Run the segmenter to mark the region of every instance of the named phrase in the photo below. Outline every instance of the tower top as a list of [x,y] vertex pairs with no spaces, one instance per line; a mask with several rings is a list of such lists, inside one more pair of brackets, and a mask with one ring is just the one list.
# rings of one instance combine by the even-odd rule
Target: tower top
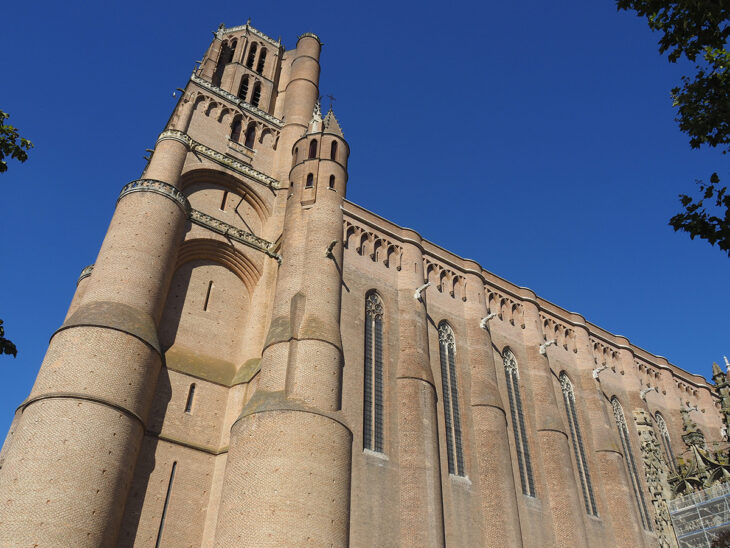
[[275,40],[251,26],[251,19],[249,18],[246,24],[232,27],[226,28],[224,24],[222,23],[215,32],[216,38],[222,39],[225,35],[243,30],[247,31],[272,45],[276,47],[281,47],[281,39]]
[[344,138],[342,130],[331,106],[325,117],[323,123],[325,131],[338,135]]

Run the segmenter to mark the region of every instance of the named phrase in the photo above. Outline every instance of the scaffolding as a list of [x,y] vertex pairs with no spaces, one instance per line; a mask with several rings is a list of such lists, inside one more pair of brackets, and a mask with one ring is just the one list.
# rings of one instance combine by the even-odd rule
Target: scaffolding
[[730,530],[730,483],[723,483],[674,499],[668,503],[669,511],[678,542],[680,548],[710,548],[712,542],[719,533],[725,530]]

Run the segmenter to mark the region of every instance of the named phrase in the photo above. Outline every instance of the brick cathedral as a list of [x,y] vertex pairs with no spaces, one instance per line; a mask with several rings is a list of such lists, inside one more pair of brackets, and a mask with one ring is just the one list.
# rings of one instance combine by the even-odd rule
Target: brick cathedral
[[320,39],[306,32],[292,50],[248,25],[219,29],[160,136],[142,176],[123,187],[96,262],[83,270],[66,319],[53,336],[32,392],[19,406],[0,456],[0,546],[5,547],[414,547],[623,547],[678,546],[666,505],[677,493],[695,488],[690,464],[725,437],[726,375],[717,366],[714,386],[617,336],[382,217],[346,200],[349,148],[335,114],[319,108]]

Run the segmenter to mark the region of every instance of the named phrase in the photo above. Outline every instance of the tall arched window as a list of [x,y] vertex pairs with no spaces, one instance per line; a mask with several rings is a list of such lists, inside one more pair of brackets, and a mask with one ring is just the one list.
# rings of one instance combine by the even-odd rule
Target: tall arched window
[[313,175],[314,174],[310,173],[307,175],[306,184],[306,188],[310,188],[313,187]]
[[659,429],[669,468],[671,472],[676,472],[676,466],[669,433],[666,423],[662,415],[658,412],[656,412],[655,419]]
[[569,423],[574,455],[578,471],[583,495],[586,512],[591,515],[598,516],[597,508],[594,496],[590,474],[583,444],[581,432],[576,410],[574,391],[571,383],[566,373],[562,371],[559,377]]
[[253,88],[251,103],[253,106],[258,107],[259,105],[260,100],[261,96],[261,83],[257,81],[254,85]]
[[223,42],[221,46],[217,66],[212,78],[212,84],[217,87],[220,87],[222,77],[225,66],[232,62],[234,52],[235,42],[232,47],[227,42]]
[[652,530],[650,518],[638,473],[635,458],[631,447],[628,429],[622,407],[618,399],[614,396],[611,401],[625,459],[625,462],[627,467],[643,527],[648,530]]
[[241,100],[245,101],[247,97],[249,85],[249,78],[248,76],[244,76],[241,81],[238,96]]
[[519,383],[519,375],[516,358],[508,347],[503,352],[503,358],[510,409],[511,420],[513,429],[523,495],[535,497],[536,493],[531,465],[531,461],[523,411]]
[[256,71],[260,74],[263,72],[265,65],[266,58],[267,52],[266,48],[262,48],[261,53],[260,51],[259,59],[257,64]]
[[442,321],[438,327],[444,410],[446,433],[448,464],[449,473],[458,476],[465,476],[458,395],[455,361],[455,341],[453,331],[446,321]]
[[384,311],[381,299],[375,292],[371,292],[366,296],[365,309],[364,395],[363,426],[363,448],[382,453],[383,449],[383,320]]
[[256,44],[258,43],[253,43],[250,47],[249,52],[246,63],[247,68],[252,68],[254,63],[258,45]]
[[309,150],[308,159],[312,159],[316,157],[317,153],[317,140],[312,140],[309,146]]
[[238,142],[240,138],[242,130],[242,121],[240,117],[238,117],[232,122],[231,130],[230,139],[236,142]]
[[332,141],[331,146],[330,155],[330,159],[335,160],[336,160],[338,145],[337,141]]
[[256,130],[256,126],[255,122],[250,122],[246,129],[245,140],[244,144],[248,149],[253,149],[255,141]]

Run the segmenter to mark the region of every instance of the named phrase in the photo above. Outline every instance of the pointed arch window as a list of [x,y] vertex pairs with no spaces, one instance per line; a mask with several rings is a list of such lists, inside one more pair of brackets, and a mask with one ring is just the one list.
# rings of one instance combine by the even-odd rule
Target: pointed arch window
[[330,155],[330,159],[335,160],[337,155],[338,145],[337,141],[332,141],[331,146]]
[[211,82],[215,87],[220,87],[223,73],[225,66],[232,62],[234,53],[235,41],[232,48],[227,42],[223,42],[221,48],[216,69],[213,75]]
[[252,68],[254,63],[258,46],[258,44],[257,43],[253,43],[250,47],[249,52],[246,63],[247,68]]
[[573,448],[573,452],[578,470],[585,507],[587,513],[594,516],[598,515],[591,479],[576,410],[575,398],[572,384],[564,371],[559,376],[564,401],[569,424]]
[[238,97],[242,100],[245,101],[247,97],[249,86],[249,78],[248,76],[244,76],[241,81],[241,83],[239,89]]
[[622,407],[618,399],[614,396],[611,401],[625,459],[626,464],[643,527],[651,532],[652,528],[649,515],[634,456],[631,446],[628,428],[626,422]]
[[443,320],[438,327],[444,410],[446,433],[448,465],[449,473],[458,476],[465,476],[461,429],[455,361],[455,341],[453,329]]
[[266,57],[267,55],[267,51],[266,48],[262,48],[261,53],[260,51],[259,59],[257,65],[256,70],[260,75],[263,71],[265,66]]
[[365,309],[364,395],[363,426],[363,447],[369,450],[382,453],[384,445],[383,426],[383,321],[384,311],[382,301],[376,292],[371,292],[366,296]]
[[655,417],[656,422],[659,429],[661,438],[670,471],[672,472],[676,472],[676,466],[675,459],[671,445],[671,440],[666,422],[660,412],[656,412]]
[[317,153],[317,140],[315,139],[310,142],[309,149],[308,159],[312,159],[316,157]]
[[521,399],[517,361],[511,350],[507,347],[503,352],[503,358],[510,409],[510,413],[514,436],[523,495],[535,497],[536,493],[526,429]]
[[250,122],[246,129],[245,140],[244,144],[248,149],[253,149],[255,142],[256,130],[256,126],[255,122]]
[[240,117],[239,117],[234,120],[232,124],[231,129],[230,139],[236,142],[238,142],[241,136],[242,128],[242,121]]
[[251,101],[251,105],[258,107],[260,102],[261,94],[261,83],[257,81],[254,85],[252,95]]

